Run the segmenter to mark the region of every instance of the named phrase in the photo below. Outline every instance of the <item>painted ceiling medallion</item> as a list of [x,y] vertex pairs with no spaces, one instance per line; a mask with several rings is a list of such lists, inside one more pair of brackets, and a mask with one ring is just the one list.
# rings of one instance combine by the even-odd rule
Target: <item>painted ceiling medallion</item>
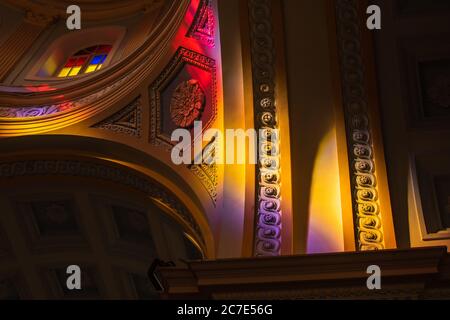
[[171,99],[170,110],[171,119],[178,127],[185,128],[191,127],[195,121],[199,119],[204,108],[206,99],[205,94],[198,81],[194,79],[190,79],[179,84],[175,90]]

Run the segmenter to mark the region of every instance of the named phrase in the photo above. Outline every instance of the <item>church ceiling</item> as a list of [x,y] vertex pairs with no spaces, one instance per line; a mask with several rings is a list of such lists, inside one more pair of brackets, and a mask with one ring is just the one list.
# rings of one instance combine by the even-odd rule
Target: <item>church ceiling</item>
[[[89,20],[110,19],[115,19],[122,18],[136,14],[143,11],[147,11],[159,9],[166,3],[173,1],[171,0],[81,0],[76,2],[82,9],[83,15],[83,19]],[[73,4],[73,1],[63,0],[6,0],[6,3],[14,7],[27,11],[31,11],[35,13],[57,16],[66,16],[66,11],[67,7]]]

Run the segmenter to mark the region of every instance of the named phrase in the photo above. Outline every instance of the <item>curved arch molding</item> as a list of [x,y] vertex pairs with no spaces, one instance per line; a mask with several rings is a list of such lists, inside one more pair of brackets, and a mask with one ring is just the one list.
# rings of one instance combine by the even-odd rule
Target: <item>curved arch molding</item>
[[206,242],[204,234],[208,231],[201,228],[196,220],[184,204],[180,201],[176,195],[161,184],[148,176],[115,162],[99,159],[82,158],[72,159],[55,159],[48,156],[31,159],[15,160],[10,160],[4,159],[0,160],[0,178],[26,177],[33,176],[60,176],[88,178],[94,178],[120,184],[144,193],[158,205],[162,209],[174,218],[188,230],[191,235],[206,255],[210,257],[212,250],[211,245]]
[[155,68],[168,56],[164,53],[167,49],[171,40],[179,29],[189,5],[190,0],[183,0],[177,4],[173,4],[142,46],[123,60],[107,69],[100,71],[91,77],[78,81],[72,81],[68,87],[57,87],[43,86],[30,89],[25,87],[0,87],[0,136],[15,136],[41,133],[62,128],[82,121],[102,111],[127,96],[154,73]]

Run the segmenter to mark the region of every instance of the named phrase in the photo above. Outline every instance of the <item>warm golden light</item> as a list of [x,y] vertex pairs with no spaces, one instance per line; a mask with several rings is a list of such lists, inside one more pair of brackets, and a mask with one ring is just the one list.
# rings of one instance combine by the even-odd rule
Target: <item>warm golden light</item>
[[334,127],[323,139],[319,147],[314,164],[311,186],[311,191],[309,211],[309,225],[307,251],[309,253],[338,252],[344,251],[344,240],[340,188],[340,184],[336,138]]

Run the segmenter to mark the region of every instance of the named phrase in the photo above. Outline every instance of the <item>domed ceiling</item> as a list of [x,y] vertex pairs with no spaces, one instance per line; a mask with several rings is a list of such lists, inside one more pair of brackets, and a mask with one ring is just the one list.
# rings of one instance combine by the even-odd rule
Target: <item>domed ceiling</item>
[[[83,14],[83,19],[89,20],[106,19],[115,19],[128,17],[143,11],[147,11],[160,8],[166,3],[172,2],[174,0],[80,0],[75,3],[80,6]],[[28,11],[32,11],[36,13],[40,13],[51,16],[66,16],[67,7],[74,4],[73,1],[65,0],[6,0],[6,3],[17,8]]]

